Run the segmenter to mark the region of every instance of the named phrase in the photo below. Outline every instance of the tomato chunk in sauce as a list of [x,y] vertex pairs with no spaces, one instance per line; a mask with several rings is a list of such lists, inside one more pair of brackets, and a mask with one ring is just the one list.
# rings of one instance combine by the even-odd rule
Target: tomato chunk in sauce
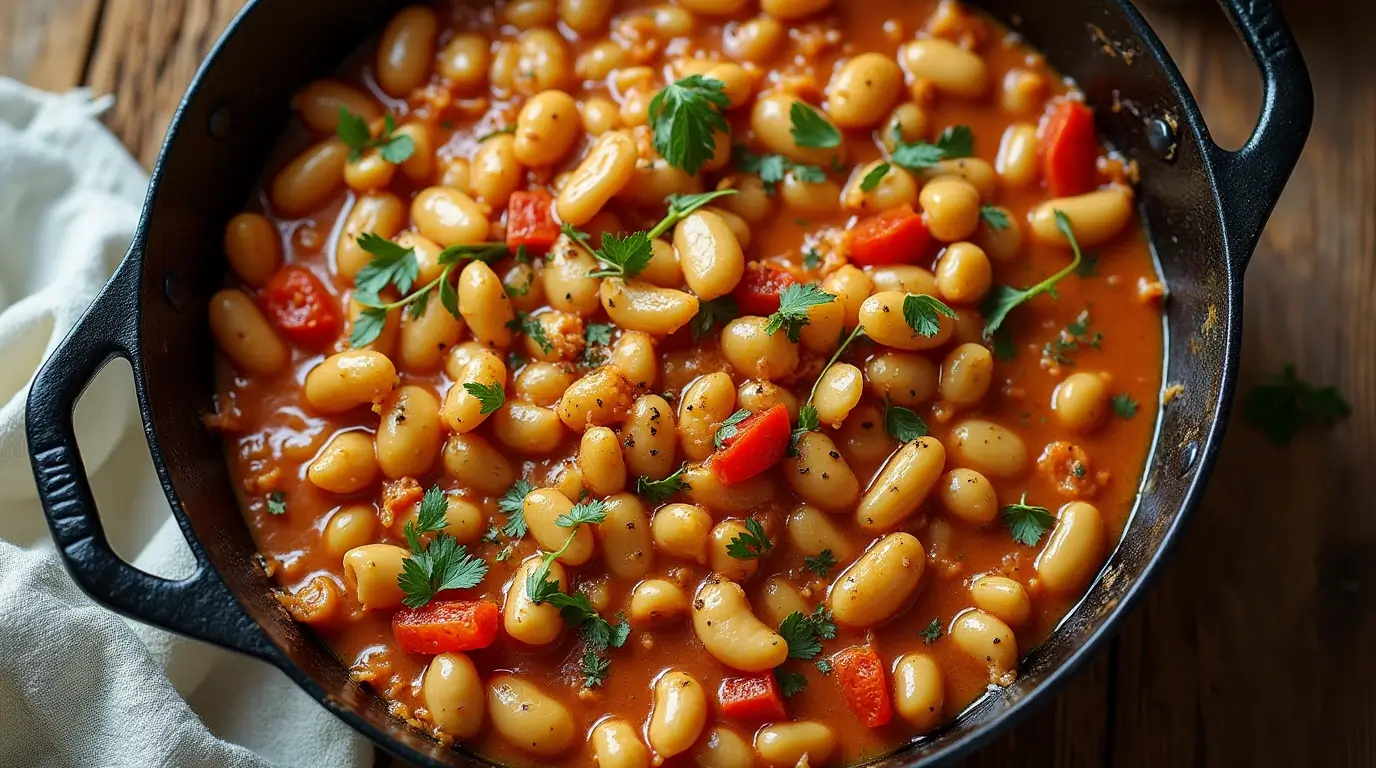
[[988,688],[1016,681],[1019,661],[1084,593],[1121,535],[1134,503],[1157,414],[1162,360],[1161,284],[1134,209],[1133,167],[1102,144],[1082,95],[1007,29],[956,2],[681,0],[677,3],[524,1],[408,6],[348,66],[304,88],[292,104],[298,116],[251,205],[225,232],[231,272],[210,316],[220,352],[216,416],[246,517],[285,607],[415,728],[509,764],[610,765],[846,765],[890,751],[950,720]]

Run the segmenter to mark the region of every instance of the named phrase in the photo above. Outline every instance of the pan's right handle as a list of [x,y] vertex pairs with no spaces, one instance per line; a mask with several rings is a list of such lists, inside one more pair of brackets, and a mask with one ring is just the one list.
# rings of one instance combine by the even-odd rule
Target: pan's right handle
[[1261,235],[1265,223],[1297,163],[1309,133],[1313,117],[1313,91],[1308,71],[1296,40],[1273,0],[1219,0],[1223,9],[1249,49],[1259,69],[1263,86],[1263,101],[1257,125],[1245,145],[1233,153],[1210,142],[1204,149],[1207,163],[1213,168],[1221,194],[1228,250],[1244,269]]
[[183,580],[170,580],[149,574],[122,560],[111,548],[98,513],[74,431],[73,410],[83,391],[108,361],[121,356],[136,367],[139,259],[130,255],[35,377],[27,402],[27,440],[40,498],[56,546],[74,580],[94,600],[137,620],[268,660],[275,658],[275,649],[246,613],[209,562],[198,542],[189,542],[198,562],[194,573]]

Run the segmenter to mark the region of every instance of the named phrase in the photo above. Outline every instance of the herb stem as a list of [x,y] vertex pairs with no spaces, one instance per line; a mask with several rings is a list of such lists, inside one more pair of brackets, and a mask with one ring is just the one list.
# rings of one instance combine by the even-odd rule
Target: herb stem
[[855,328],[839,346],[822,370],[817,379],[814,383],[806,400],[802,405],[807,405],[811,404],[821,380],[832,365],[836,363],[840,356],[846,349],[858,336],[863,335],[863,326],[858,324]]
[[407,306],[420,298],[448,279],[455,265],[451,264],[443,268],[439,276],[427,284],[396,301],[382,304],[363,304],[366,308],[374,309],[389,310]]

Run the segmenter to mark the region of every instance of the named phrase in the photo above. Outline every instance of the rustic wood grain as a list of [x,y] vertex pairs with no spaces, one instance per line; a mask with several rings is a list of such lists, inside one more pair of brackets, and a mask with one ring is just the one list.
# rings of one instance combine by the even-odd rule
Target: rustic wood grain
[[102,0],[3,0],[0,4],[0,76],[9,76],[46,90],[62,91],[81,84]]
[[[1331,431],[1305,434],[1287,449],[1274,448],[1235,414],[1204,506],[1171,564],[1123,631],[1050,705],[963,764],[972,768],[1019,766],[1370,766],[1376,765],[1376,567],[1376,474],[1367,465],[1376,452],[1376,79],[1376,48],[1366,38],[1376,22],[1376,9],[1366,0],[1343,0],[1323,6],[1296,0],[1285,5],[1309,63],[1317,94],[1316,124],[1309,146],[1263,237],[1247,277],[1242,392],[1292,360],[1310,381],[1337,384],[1355,407],[1351,419]],[[243,0],[0,0],[0,71],[47,88],[62,88],[82,82],[118,97],[108,122],[146,166],[152,163],[178,99],[202,57]],[[1254,66],[1216,6],[1205,4],[1142,5],[1189,82],[1219,143],[1236,148],[1250,133],[1261,97]]]

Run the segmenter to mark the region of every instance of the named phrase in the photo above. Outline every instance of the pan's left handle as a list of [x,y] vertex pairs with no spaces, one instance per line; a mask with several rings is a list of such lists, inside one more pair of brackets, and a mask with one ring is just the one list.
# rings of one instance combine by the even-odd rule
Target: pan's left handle
[[122,560],[111,548],[98,513],[74,431],[73,410],[84,389],[105,365],[116,357],[123,357],[136,367],[139,259],[130,256],[37,374],[31,388],[26,411],[28,445],[41,502],[56,546],[74,580],[94,600],[135,619],[264,659],[274,659],[276,650],[246,613],[210,563],[198,542],[188,541],[197,560],[196,571],[185,579],[173,580],[151,575]]

